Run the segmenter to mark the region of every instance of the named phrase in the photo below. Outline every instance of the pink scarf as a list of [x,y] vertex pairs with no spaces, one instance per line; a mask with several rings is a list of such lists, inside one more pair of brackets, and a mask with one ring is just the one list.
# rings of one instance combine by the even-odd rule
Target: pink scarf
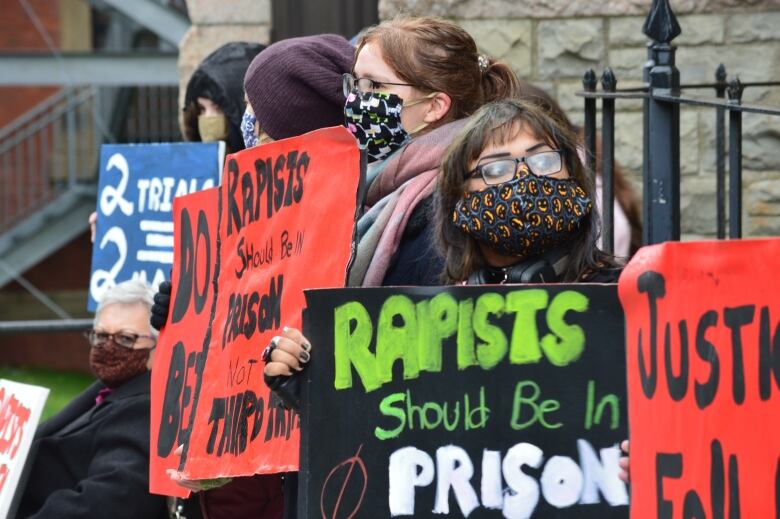
[[432,194],[435,189],[438,173],[445,151],[456,135],[466,123],[466,118],[447,124],[417,138],[392,156],[369,188],[367,198],[368,205],[373,205],[386,196],[397,194],[398,198],[395,204],[388,204],[384,211],[390,211],[389,217],[376,219],[384,224],[373,251],[365,249],[374,247],[363,242],[358,245],[358,256],[363,255],[371,258],[363,281],[353,280],[363,286],[380,286],[389,268],[390,263],[398,248],[409,218],[417,205],[423,200]]

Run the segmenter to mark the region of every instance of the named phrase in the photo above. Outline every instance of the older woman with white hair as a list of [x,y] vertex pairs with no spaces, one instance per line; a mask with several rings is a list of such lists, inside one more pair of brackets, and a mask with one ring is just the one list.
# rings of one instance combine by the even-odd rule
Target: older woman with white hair
[[165,497],[148,493],[150,406],[150,369],[157,336],[149,321],[154,292],[148,284],[138,281],[127,281],[109,289],[99,303],[94,320],[94,327],[86,333],[90,346],[90,365],[98,380],[77,397],[59,413],[41,425],[37,431],[27,463],[29,476],[20,500],[17,518],[143,518],[161,519],[167,517]]

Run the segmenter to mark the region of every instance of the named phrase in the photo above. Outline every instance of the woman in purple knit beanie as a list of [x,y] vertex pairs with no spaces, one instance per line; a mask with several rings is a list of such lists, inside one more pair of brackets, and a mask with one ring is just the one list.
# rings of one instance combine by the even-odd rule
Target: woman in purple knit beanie
[[[354,47],[343,37],[333,33],[288,39],[275,43],[256,56],[248,68],[244,78],[244,87],[248,102],[254,114],[246,113],[242,128],[247,146],[295,136],[326,127],[342,125],[344,100],[342,89],[342,75],[350,71],[354,54]],[[251,132],[261,138],[253,142]]]
[[[350,71],[355,49],[343,36],[331,34],[286,39],[269,46],[254,58],[244,76],[244,88],[248,104],[241,123],[241,129],[246,148],[269,142],[299,135],[322,128],[342,125],[344,121],[342,75]],[[253,517],[261,519],[295,518],[297,473],[284,474],[284,496],[281,475],[259,475],[235,478],[225,485],[226,480],[206,482],[211,488],[198,494],[200,509],[204,519],[224,517]],[[202,482],[188,481],[175,472],[170,476],[181,485],[191,490],[203,490]],[[162,323],[167,319],[168,308],[161,309],[165,314]]]

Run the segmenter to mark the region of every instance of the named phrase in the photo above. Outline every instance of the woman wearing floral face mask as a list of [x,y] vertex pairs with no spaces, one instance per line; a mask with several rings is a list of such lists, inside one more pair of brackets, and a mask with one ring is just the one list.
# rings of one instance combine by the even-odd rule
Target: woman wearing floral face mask
[[[439,285],[444,262],[434,245],[433,218],[433,194],[444,151],[472,113],[486,102],[513,96],[518,92],[518,80],[509,67],[479,54],[475,42],[465,30],[452,22],[431,18],[398,18],[370,28],[360,37],[351,73],[343,77],[345,124],[368,154],[366,213],[357,222],[358,248],[350,271],[349,286]],[[266,383],[294,408],[297,390],[291,376],[309,362],[311,346],[298,329],[286,328],[264,351]]]
[[[475,42],[465,30],[452,22],[431,18],[398,18],[367,29],[359,41],[352,72],[343,78],[345,124],[368,154],[366,211],[357,224],[358,244],[356,256],[350,269],[349,286],[440,285],[443,262],[434,245],[433,218],[433,195],[444,151],[472,113],[486,102],[513,96],[518,92],[518,80],[509,67],[479,54]],[[286,328],[264,351],[266,383],[294,408],[297,394],[293,375],[309,361],[312,347],[298,329]]]

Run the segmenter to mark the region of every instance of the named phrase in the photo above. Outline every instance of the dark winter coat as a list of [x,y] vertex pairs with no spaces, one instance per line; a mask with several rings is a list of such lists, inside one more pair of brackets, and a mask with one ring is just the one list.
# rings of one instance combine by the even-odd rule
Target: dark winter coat
[[105,398],[100,405],[95,406],[95,399],[102,386],[100,382],[94,383],[54,417],[40,425],[36,433],[26,465],[26,482],[17,514],[18,518],[51,518],[134,519],[138,518],[161,519],[167,517],[165,497],[149,494],[150,396],[150,371],[125,382]]

